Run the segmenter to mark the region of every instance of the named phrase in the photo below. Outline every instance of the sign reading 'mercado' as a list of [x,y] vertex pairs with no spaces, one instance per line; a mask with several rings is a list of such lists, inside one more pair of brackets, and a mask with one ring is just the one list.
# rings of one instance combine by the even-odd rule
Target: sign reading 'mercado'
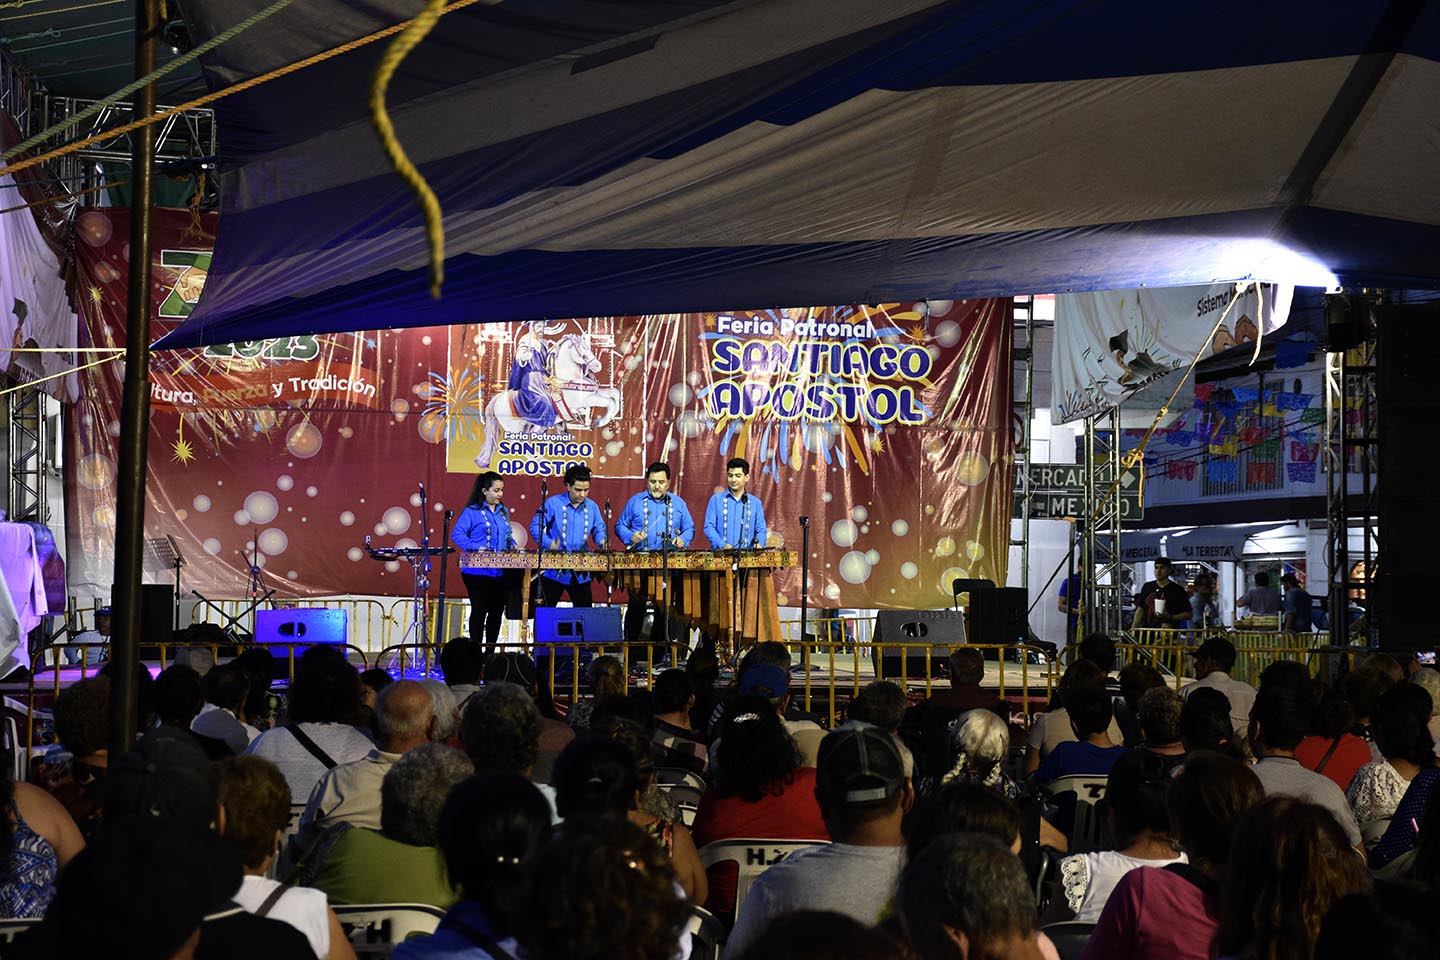
[[[1085,467],[1077,464],[1036,464],[1028,465],[1030,480],[1030,516],[1044,518],[1087,517]],[[1142,495],[1142,479],[1139,471],[1131,468],[1123,470],[1117,492],[1122,521],[1140,520],[1143,516]],[[1102,497],[1109,491],[1113,478],[1110,466],[1106,464],[1097,467],[1095,479],[1095,494]],[[1022,510],[1021,494],[1023,489],[1021,478],[1017,475],[1013,512],[1018,516]]]

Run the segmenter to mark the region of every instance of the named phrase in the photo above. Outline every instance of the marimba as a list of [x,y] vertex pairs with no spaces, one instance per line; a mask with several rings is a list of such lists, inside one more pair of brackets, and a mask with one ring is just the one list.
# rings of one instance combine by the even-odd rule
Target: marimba
[[[592,573],[630,595],[663,601],[663,571],[668,567],[672,583],[671,609],[683,622],[725,642],[781,640],[773,571],[798,565],[798,553],[775,548],[736,551],[673,550],[664,555],[658,551],[591,552],[545,552],[541,560],[535,551],[467,551],[460,554],[461,571],[481,569],[568,570]],[[522,592],[528,609],[530,577],[522,577]]]

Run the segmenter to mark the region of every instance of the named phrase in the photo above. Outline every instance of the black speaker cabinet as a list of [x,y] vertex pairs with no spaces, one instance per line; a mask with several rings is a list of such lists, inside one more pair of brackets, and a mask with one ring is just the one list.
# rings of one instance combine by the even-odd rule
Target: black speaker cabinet
[[1028,616],[1028,590],[1014,586],[989,590],[972,592],[969,610],[968,634],[970,642],[980,644],[1006,644],[1027,642],[1029,637]]
[[[256,610],[256,641],[262,643],[291,643],[308,645],[323,644],[341,645],[348,641],[348,612],[342,609],[314,608]],[[277,656],[283,655],[283,649]]]
[[[160,644],[173,641],[174,605],[174,584],[141,584],[140,632],[137,656],[141,661],[161,661]],[[117,598],[115,614],[117,621],[123,617],[123,612],[118,607],[118,594],[112,586],[111,596]]]
[[880,643],[929,644],[930,676],[936,678],[948,675],[948,659],[953,647],[966,643],[966,626],[963,611],[940,609],[936,610],[881,610],[877,615],[872,658],[879,677],[898,679],[903,671],[906,679],[923,680],[926,675],[926,651],[920,647],[912,646],[899,650],[881,650]]

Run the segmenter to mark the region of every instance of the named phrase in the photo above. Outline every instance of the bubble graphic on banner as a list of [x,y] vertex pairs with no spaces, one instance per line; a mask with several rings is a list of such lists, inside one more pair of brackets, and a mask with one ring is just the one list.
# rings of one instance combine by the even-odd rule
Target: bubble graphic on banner
[[242,509],[236,511],[233,515],[233,520],[236,525],[241,526],[248,526],[251,521],[249,514]]
[[294,488],[294,479],[289,475],[282,475],[276,479],[276,488],[283,492],[287,492]]
[[96,507],[92,513],[92,518],[96,525],[105,528],[109,528],[113,527],[115,523],[116,515],[114,507],[108,504],[103,504]]
[[212,501],[208,496],[202,494],[194,497],[192,501],[192,506],[195,511],[201,513],[207,512],[211,509]]
[[277,555],[284,552],[288,545],[288,538],[284,531],[278,528],[268,528],[259,533],[259,548],[262,553],[270,555]]
[[113,234],[113,225],[107,213],[99,211],[90,211],[77,218],[76,229],[82,240],[91,247],[103,247],[111,238]]
[[878,550],[873,549],[866,551],[865,556],[867,560],[872,566],[877,565],[880,561],[881,556]]
[[354,524],[356,518],[354,513],[350,511],[343,511],[339,517],[339,522],[344,526],[350,526]]
[[605,449],[607,456],[615,457],[620,455],[624,449],[624,442],[617,440],[612,440],[605,445]]
[[961,483],[968,486],[978,485],[984,481],[989,470],[989,463],[983,455],[971,452],[963,454],[956,460],[955,473],[956,479]]
[[399,506],[395,506],[386,510],[382,517],[383,526],[385,531],[393,535],[398,535],[408,530],[413,522],[409,511]]
[[417,492],[411,494],[409,501],[412,507],[418,507],[422,504],[422,499],[419,493]]
[[409,549],[418,548],[418,543],[412,538],[407,537],[397,540],[395,547],[401,549]]
[[953,310],[955,303],[953,300],[937,300],[934,299],[926,301],[930,318],[943,317]]
[[627,372],[632,372],[638,368],[641,361],[639,355],[631,355],[626,357],[624,361],[624,366]]
[[935,555],[939,557],[946,557],[954,554],[957,548],[957,544],[953,537],[946,536],[939,539],[936,543],[934,550]]
[[383,523],[376,523],[373,528],[374,534],[377,536],[382,536],[386,535],[386,529]]
[[417,421],[417,432],[422,439],[429,443],[441,443],[445,438],[445,417],[437,411],[432,410],[423,414]]
[[909,531],[909,525],[907,521],[903,519],[897,519],[891,523],[891,529],[894,536],[901,537],[906,536]]
[[668,397],[670,403],[674,406],[682,408],[688,404],[693,396],[693,392],[687,384],[682,382],[674,384],[669,388]]
[[104,454],[96,453],[83,457],[78,466],[78,479],[81,485],[87,489],[96,490],[110,487],[114,481],[116,474],[116,467],[114,461]]
[[827,491],[822,493],[821,498],[823,503],[829,503],[833,501],[833,494]]
[[286,575],[287,579],[293,581],[298,580],[299,575],[297,570],[289,570]]
[[512,534],[514,538],[518,549],[523,549],[527,547],[528,543],[528,528],[516,521],[511,521]]
[[305,492],[307,496],[313,498],[318,496],[318,488],[313,485],[307,487]]
[[255,491],[248,495],[243,506],[243,510],[254,523],[263,525],[272,522],[278,514],[279,510],[278,502],[274,496],[266,491]]
[[903,563],[900,568],[901,575],[907,579],[914,579],[918,574],[919,570],[918,565],[913,562],[908,561]]
[[110,421],[107,425],[107,432],[110,436],[118,438],[120,434],[120,425],[118,421]]
[[400,397],[391,402],[391,414],[396,422],[401,422],[407,417],[410,411],[410,404],[405,398]]
[[354,434],[353,428],[346,426],[339,427],[339,434],[342,438],[347,439],[351,438]]
[[223,546],[220,540],[212,537],[207,539],[203,542],[202,547],[205,553],[212,556],[216,556],[222,551]]
[[824,587],[823,594],[828,600],[838,600],[841,594],[839,586],[834,583],[829,583]]
[[868,580],[872,569],[872,565],[866,554],[852,550],[843,555],[840,562],[839,569],[840,576],[848,582],[854,584],[862,583]]
[[102,283],[111,283],[121,278],[121,272],[108,262],[102,260],[94,265],[94,275],[97,280]]
[[961,327],[952,321],[943,321],[937,325],[935,332],[935,340],[941,347],[948,348],[954,347],[961,339]]
[[184,521],[188,518],[188,511],[182,508],[176,510],[176,514],[175,515],[177,520]]
[[862,506],[856,506],[851,511],[852,518],[857,522],[864,522],[868,517],[868,511],[866,507]]
[[966,556],[973,562],[979,562],[985,557],[986,551],[983,545],[977,541],[971,540],[966,545]]
[[678,432],[687,439],[692,439],[698,437],[705,427],[705,419],[694,411],[687,410],[681,413],[675,421]]
[[361,548],[357,547],[353,547],[348,549],[346,556],[351,562],[358,562],[364,558],[365,554]]
[[858,538],[859,533],[857,525],[847,518],[836,521],[832,526],[830,533],[832,541],[838,546],[847,548],[853,545]]
[[949,567],[942,572],[936,586],[938,591],[946,597],[953,597],[953,581],[958,578],[965,579],[970,577],[969,571],[964,568],[954,567]]
[[699,386],[703,380],[703,376],[697,371],[690,371],[686,376],[686,382],[689,386],[694,387]]
[[307,459],[317,455],[323,444],[323,436],[320,430],[309,422],[305,421],[297,424],[288,431],[286,439],[286,447],[290,454],[298,458]]
[[384,565],[385,571],[392,573],[398,572],[400,568],[399,562],[395,561],[387,561]]

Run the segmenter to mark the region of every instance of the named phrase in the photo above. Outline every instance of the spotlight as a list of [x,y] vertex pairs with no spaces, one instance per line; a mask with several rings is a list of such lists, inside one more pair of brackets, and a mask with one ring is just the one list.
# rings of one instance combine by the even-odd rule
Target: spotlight
[[187,28],[182,19],[174,19],[165,24],[162,31],[162,41],[176,54],[189,50],[193,45]]

